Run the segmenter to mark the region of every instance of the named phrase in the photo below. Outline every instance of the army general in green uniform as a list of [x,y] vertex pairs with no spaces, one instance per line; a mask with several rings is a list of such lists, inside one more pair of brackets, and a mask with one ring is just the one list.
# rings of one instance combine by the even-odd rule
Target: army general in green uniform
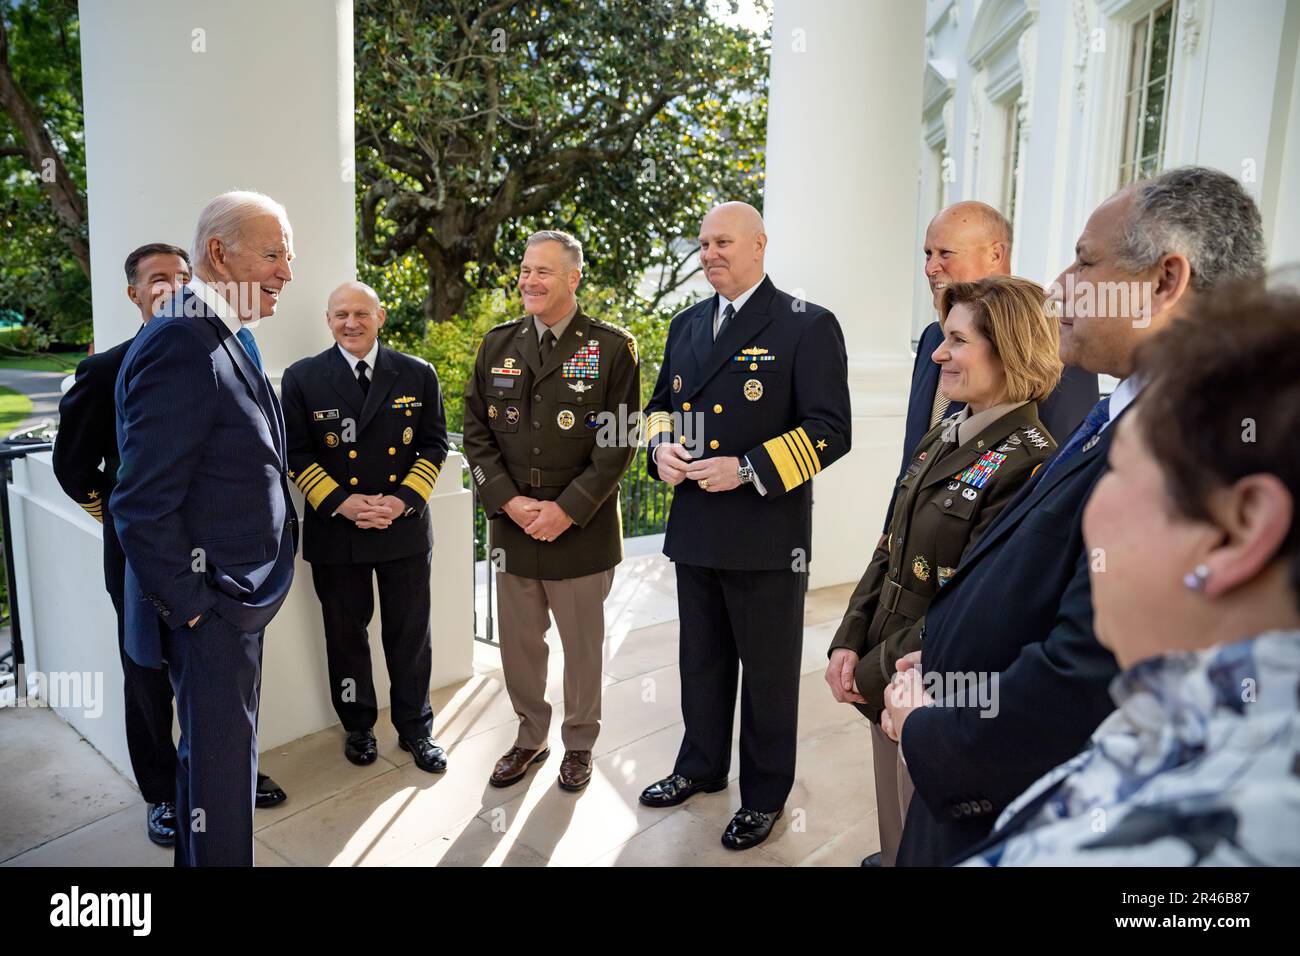
[[465,389],[464,446],[480,500],[488,517],[497,584],[502,662],[507,689],[520,722],[516,743],[497,763],[489,782],[498,787],[514,784],[546,756],[551,710],[545,698],[548,615],[554,615],[565,654],[563,740],[566,752],[559,771],[559,785],[566,790],[581,790],[591,779],[591,752],[599,730],[604,630],[603,604],[623,552],[618,488],[637,447],[622,424],[639,410],[639,370],[636,344],[628,332],[585,315],[574,297],[582,275],[582,245],[566,233],[548,230],[534,234],[527,242],[518,284],[527,315],[488,331]]
[[875,552],[832,641],[826,678],[837,701],[855,704],[871,721],[882,865],[893,866],[912,789],[896,743],[880,725],[885,692],[899,659],[921,648],[921,622],[931,598],[947,583],[962,558],[1057,446],[1038,417],[1038,401],[1051,394],[1061,377],[1057,322],[1046,314],[1042,287],[1023,279],[995,276],[974,282],[952,284],[941,294],[940,305],[943,339],[928,358],[941,367],[939,387],[949,400],[967,405],[925,433],[898,485],[894,510],[886,540]]

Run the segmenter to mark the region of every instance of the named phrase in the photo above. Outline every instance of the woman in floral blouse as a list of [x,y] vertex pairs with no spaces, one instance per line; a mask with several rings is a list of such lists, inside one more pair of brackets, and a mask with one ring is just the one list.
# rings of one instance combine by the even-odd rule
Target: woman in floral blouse
[[1115,654],[1123,671],[1111,687],[1118,709],[1098,727],[1084,752],[1045,775],[1008,807],[967,865],[1299,865],[1300,861],[1300,527],[1296,517],[1300,478],[1300,297],[1293,293],[1240,292],[1205,302],[1150,344],[1139,363],[1146,383],[1133,415],[1125,416],[1110,452],[1111,470],[1099,480],[1084,515],[1084,532],[1090,560],[1097,638]]

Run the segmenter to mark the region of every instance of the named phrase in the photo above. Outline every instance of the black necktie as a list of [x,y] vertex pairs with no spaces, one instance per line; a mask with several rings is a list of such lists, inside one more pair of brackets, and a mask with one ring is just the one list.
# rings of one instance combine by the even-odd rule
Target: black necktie
[[556,343],[556,337],[551,329],[547,329],[543,334],[541,341],[541,347],[540,352],[542,361],[546,362],[554,348]]
[[728,322],[735,314],[735,310],[733,305],[729,303],[724,310],[716,331],[714,337],[715,342],[722,333]]
[[370,379],[368,375],[368,365],[363,359],[356,364],[357,380],[364,394],[367,394],[370,386]]

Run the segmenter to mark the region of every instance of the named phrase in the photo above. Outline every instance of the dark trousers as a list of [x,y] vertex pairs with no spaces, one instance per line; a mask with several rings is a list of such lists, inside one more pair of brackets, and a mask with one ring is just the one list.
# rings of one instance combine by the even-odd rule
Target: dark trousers
[[213,612],[198,627],[164,631],[163,648],[173,686],[181,734],[176,773],[177,835],[175,858],[176,866],[251,866],[253,862],[253,823],[257,760],[257,724],[260,690],[263,632],[245,634]]
[[743,665],[741,686],[740,781],[742,803],[747,809],[769,813],[783,808],[794,781],[797,734],[797,715],[806,573],[787,571],[736,571],[675,564],[680,616],[680,672],[684,736],[674,771],[696,781],[725,779],[729,773],[738,670]]
[[175,798],[177,754],[172,735],[173,719],[173,691],[167,668],[144,667],[132,660],[125,650],[123,606],[120,599],[111,595],[117,616],[117,638],[124,680],[125,722],[129,755],[137,784],[145,801],[149,803],[173,802]]
[[367,629],[374,611],[372,574],[378,582],[382,631],[381,637],[390,683],[391,719],[400,737],[410,740],[430,734],[433,725],[429,698],[431,671],[430,583],[431,551],[377,564],[312,564],[313,583],[322,606],[331,698],[344,729],[348,732],[373,728],[378,715]]

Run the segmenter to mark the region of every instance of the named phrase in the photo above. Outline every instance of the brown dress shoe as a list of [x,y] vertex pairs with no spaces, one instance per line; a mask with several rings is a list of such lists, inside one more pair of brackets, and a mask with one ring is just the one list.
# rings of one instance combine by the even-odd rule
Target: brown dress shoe
[[588,750],[566,750],[559,772],[558,781],[560,788],[569,791],[579,791],[586,787],[592,776],[592,752]]
[[545,747],[533,751],[514,746],[498,760],[490,777],[490,784],[497,788],[507,787],[523,779],[531,765],[544,761],[549,755],[549,749]]

